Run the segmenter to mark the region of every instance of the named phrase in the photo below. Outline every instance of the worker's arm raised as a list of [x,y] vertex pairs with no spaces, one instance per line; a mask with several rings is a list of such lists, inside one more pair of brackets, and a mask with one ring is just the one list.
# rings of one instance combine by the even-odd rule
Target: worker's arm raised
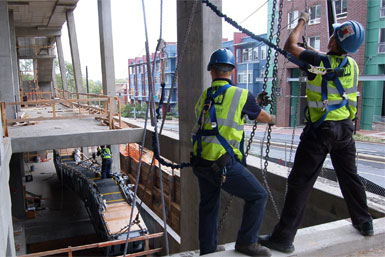
[[284,50],[285,50],[293,55],[298,58],[299,58],[300,54],[306,49],[298,45],[299,40],[304,26],[309,20],[309,14],[305,12],[302,12],[299,18],[297,26],[293,29],[285,43]]

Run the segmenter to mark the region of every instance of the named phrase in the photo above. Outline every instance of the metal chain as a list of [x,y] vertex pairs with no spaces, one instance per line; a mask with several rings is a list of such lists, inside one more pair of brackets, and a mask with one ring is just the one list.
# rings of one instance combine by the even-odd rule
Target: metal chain
[[[272,202],[275,212],[279,220],[280,216],[279,211],[270,188],[268,184],[267,177],[267,169],[269,157],[270,150],[271,138],[272,125],[269,124],[267,130],[266,153],[264,157],[265,162],[264,163],[264,167],[262,171],[262,175],[265,186],[268,193]],[[277,81],[278,69],[278,51],[275,51],[274,56],[274,60],[272,84],[271,104],[270,109],[270,113],[273,113],[276,99],[276,93],[275,95]],[[276,45],[279,45],[280,39],[280,33],[282,17],[283,0],[280,0],[279,9],[278,14],[279,12],[278,19],[277,30]],[[277,0],[274,0],[273,3],[272,18],[270,28],[270,34],[269,38],[272,42],[273,36],[275,20],[275,16]],[[266,66],[263,89],[266,90],[267,84],[268,66]],[[268,53],[269,60],[270,62],[271,49],[269,46]]]
[[222,230],[224,222],[225,222],[227,216],[230,209],[230,207],[234,198],[234,195],[230,194],[230,196],[226,204],[221,218],[219,222],[218,229],[217,228],[218,233]]

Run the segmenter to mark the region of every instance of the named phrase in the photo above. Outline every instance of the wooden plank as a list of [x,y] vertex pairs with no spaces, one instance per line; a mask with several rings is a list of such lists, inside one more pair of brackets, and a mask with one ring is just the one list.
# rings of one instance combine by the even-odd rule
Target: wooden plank
[[56,107],[55,109],[56,105],[54,104],[52,104],[53,117],[56,117]]
[[54,120],[58,120],[73,119],[88,118],[92,117],[99,118],[105,116],[105,115],[96,114],[90,115],[86,114],[88,115],[78,115],[66,116],[48,117],[38,117],[34,118],[14,119],[7,120],[10,122],[16,122],[33,121],[37,121]]
[[6,106],[5,102],[1,102],[1,114],[2,120],[4,131],[4,136],[7,137],[8,137],[8,124],[7,124],[8,122],[6,116]]
[[46,104],[50,105],[54,103],[55,104],[66,104],[80,102],[88,102],[97,101],[108,102],[108,99],[102,98],[95,98],[91,99],[91,98],[89,99],[68,99],[50,100],[39,100],[35,101],[19,102],[7,102],[6,105],[11,105],[30,104]]

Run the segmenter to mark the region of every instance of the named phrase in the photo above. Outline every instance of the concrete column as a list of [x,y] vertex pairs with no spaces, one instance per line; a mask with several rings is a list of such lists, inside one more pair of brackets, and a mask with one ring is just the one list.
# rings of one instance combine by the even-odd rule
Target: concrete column
[[[112,30],[111,9],[111,0],[98,0],[99,31],[100,41],[101,64],[103,89],[104,95],[112,96],[116,96],[115,79],[114,63],[113,40]],[[112,170],[115,171],[120,172],[120,162],[119,145],[114,145],[110,147],[113,154],[113,163]],[[118,109],[114,106],[115,111]]]
[[25,216],[24,192],[22,180],[23,178],[24,170],[23,153],[13,153],[9,164],[10,170],[10,174],[9,185],[11,194],[12,208],[12,216],[19,218],[24,218]]
[[52,63],[52,77],[51,88],[52,96],[55,97],[56,97],[57,93],[57,82],[55,69],[56,67],[54,60]]
[[120,159],[120,146],[118,145],[111,145],[111,150],[113,162],[112,167],[112,171],[115,172],[119,173],[121,172]]
[[111,13],[111,5],[110,0],[98,0],[99,31],[100,41],[101,64],[102,76],[103,91],[105,95],[114,96],[116,95],[115,82],[114,59],[113,44],[112,28]]
[[[14,101],[14,85],[12,56],[11,39],[10,29],[9,18],[8,6],[6,1],[0,1],[0,79],[0,101],[10,102]],[[7,106],[7,118],[11,119],[16,118],[16,110],[15,106]]]
[[[56,40],[57,51],[58,57],[59,66],[60,70],[62,83],[63,87],[63,90],[68,90],[68,85],[66,76],[65,63],[64,59],[63,48],[61,38],[60,36],[56,36],[55,40]],[[64,94],[63,97],[64,99]]]
[[[178,88],[178,101],[180,113],[179,122],[180,154],[181,158],[180,162],[189,162],[189,154],[192,150],[191,140],[191,130],[195,122],[194,107],[201,94],[211,83],[211,78],[209,73],[206,69],[209,58],[212,52],[221,47],[222,29],[221,19],[205,6],[201,4],[198,4],[191,31],[189,35],[185,52],[183,56],[183,65],[181,65],[178,75],[178,85],[183,85]],[[197,180],[190,168],[184,169],[181,175],[181,251],[191,250],[199,248],[198,232],[198,222],[199,190]],[[181,56],[181,48],[186,32],[190,15],[193,8],[193,1],[177,1],[177,22],[178,57]],[[222,4],[222,0],[214,0],[213,3],[221,8]]]
[[[39,71],[38,63],[37,59],[33,59],[33,63],[34,79],[34,88],[37,92],[39,89],[39,73],[38,69]],[[38,99],[34,99],[38,96],[36,95],[32,97],[36,97],[33,99],[36,100]]]
[[78,45],[77,40],[76,30],[74,17],[72,9],[71,11],[67,11],[66,16],[67,20],[67,24],[69,36],[70,45],[71,51],[72,61],[74,72],[74,76],[76,88],[76,91],[80,93],[84,93],[82,76]]
[[[20,94],[19,75],[18,77],[19,71],[18,62],[17,58],[16,41],[16,37],[14,24],[13,11],[9,11],[9,16],[10,31],[11,43],[12,57],[13,71],[14,89],[15,97],[15,101],[19,102],[20,100]],[[20,105],[18,105],[18,110],[20,110]]]

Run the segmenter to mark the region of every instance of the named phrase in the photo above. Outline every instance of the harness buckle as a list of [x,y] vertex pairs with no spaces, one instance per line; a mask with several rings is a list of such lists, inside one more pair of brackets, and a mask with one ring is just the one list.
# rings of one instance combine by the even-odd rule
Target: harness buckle
[[210,102],[203,105],[203,107],[201,119],[201,124],[200,128],[203,129],[204,124],[205,120],[205,113],[209,110],[210,110],[212,103],[212,101],[210,101]]
[[314,74],[321,75],[325,75],[326,73],[326,69],[323,67],[321,67],[310,65],[310,67],[307,71]]
[[323,102],[323,107],[320,109],[323,111],[325,111],[328,103],[328,99],[325,99]]

